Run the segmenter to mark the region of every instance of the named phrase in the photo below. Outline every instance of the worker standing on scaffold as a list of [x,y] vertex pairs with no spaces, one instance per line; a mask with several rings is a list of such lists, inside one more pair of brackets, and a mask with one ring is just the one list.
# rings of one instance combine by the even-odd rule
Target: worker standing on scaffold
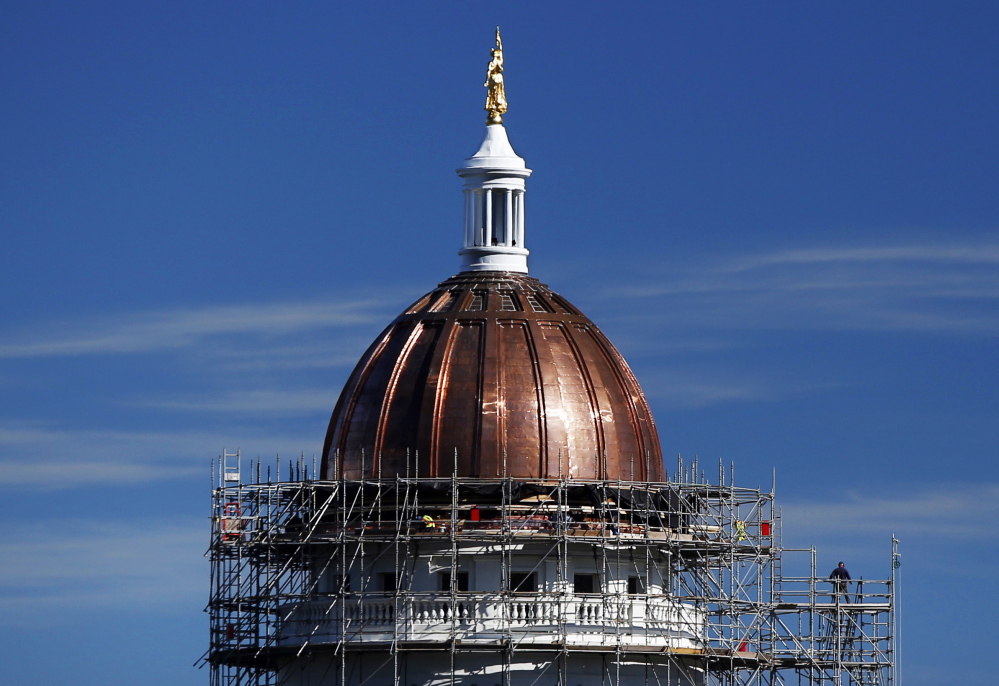
[[848,582],[852,579],[845,566],[844,562],[840,561],[835,569],[830,573],[829,578],[833,584],[832,602],[836,602],[841,596],[844,601],[848,601]]

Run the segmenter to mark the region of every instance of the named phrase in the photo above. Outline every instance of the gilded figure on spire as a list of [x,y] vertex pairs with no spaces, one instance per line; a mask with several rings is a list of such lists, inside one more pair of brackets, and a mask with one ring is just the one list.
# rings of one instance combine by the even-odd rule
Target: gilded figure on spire
[[487,125],[502,124],[502,116],[507,110],[503,72],[504,67],[503,50],[499,27],[496,28],[496,47],[491,50],[492,58],[487,67],[487,78],[484,85],[488,88],[485,109],[489,114],[487,118]]

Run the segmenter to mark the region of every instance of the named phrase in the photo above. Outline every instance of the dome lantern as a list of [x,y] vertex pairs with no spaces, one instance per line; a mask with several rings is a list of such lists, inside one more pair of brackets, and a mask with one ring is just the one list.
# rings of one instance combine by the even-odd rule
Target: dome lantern
[[524,231],[524,206],[525,180],[532,172],[513,149],[502,121],[502,115],[507,109],[503,76],[502,44],[497,28],[496,43],[487,72],[486,85],[488,92],[485,109],[489,112],[485,135],[479,149],[457,173],[464,181],[464,242],[459,254],[462,258],[461,271],[501,271],[528,273]]

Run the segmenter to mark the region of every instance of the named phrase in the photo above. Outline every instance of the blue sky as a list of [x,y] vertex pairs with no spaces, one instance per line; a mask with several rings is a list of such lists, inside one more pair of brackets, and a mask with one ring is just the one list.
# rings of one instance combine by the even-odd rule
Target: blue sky
[[999,335],[999,61],[994,37],[999,11],[992,3],[351,3],[77,2],[0,2],[0,522],[0,628],[7,684],[197,684],[208,676],[190,667],[206,646],[209,461],[226,447],[253,457],[318,453],[339,388],[366,345],[400,309],[457,269],[461,210],[458,166],[482,138],[483,72],[496,23],[505,31],[510,140],[535,172],[528,184],[527,240],[533,273],[582,308],[623,351],[651,399],[666,454],[735,463],[737,482],[768,485],[775,468],[788,545],[817,544],[822,572],[843,558],[856,576],[885,577],[891,532],[902,538],[904,684],[991,684],[983,665],[939,648],[957,642],[965,655],[990,651],[999,545],[999,374],[995,360]]

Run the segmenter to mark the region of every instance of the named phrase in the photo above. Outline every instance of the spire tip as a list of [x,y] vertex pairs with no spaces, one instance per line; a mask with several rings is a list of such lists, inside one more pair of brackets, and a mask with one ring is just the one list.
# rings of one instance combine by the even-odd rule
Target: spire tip
[[484,86],[488,88],[485,109],[488,113],[486,125],[503,124],[502,115],[508,110],[505,92],[505,87],[503,74],[504,68],[503,46],[499,27],[497,25],[495,37],[496,46],[491,49],[491,60],[487,67],[487,77]]

